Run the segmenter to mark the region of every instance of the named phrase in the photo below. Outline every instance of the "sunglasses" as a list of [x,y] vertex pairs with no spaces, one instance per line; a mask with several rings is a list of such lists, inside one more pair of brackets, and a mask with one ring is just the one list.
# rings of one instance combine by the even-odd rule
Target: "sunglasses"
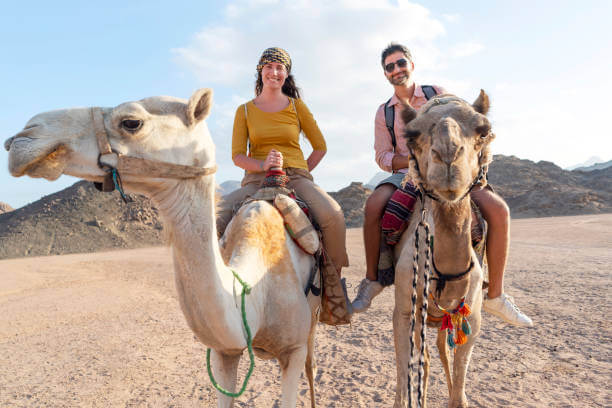
[[388,64],[384,67],[387,73],[392,73],[395,68],[396,63],[399,68],[404,68],[406,67],[408,62],[406,58],[402,58],[394,62],[392,62]]

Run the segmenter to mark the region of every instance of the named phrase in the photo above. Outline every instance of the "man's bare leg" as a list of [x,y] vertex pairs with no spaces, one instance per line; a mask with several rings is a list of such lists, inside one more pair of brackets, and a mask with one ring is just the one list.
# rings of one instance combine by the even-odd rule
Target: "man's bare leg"
[[359,287],[358,295],[352,303],[354,312],[362,312],[369,308],[371,301],[382,289],[382,285],[377,282],[378,274],[378,266],[380,245],[381,221],[384,209],[388,201],[397,188],[391,184],[383,184],[374,190],[366,202],[364,212],[364,219],[363,232],[366,261],[366,278],[361,283]]
[[471,198],[475,201],[488,224],[488,233],[486,245],[486,253],[489,272],[489,284],[488,293],[483,306],[486,311],[499,317],[509,323],[520,326],[533,326],[531,319],[520,311],[511,298],[504,293],[504,275],[509,251],[510,233],[510,214],[508,206],[500,196],[487,189],[480,189],[471,193]]

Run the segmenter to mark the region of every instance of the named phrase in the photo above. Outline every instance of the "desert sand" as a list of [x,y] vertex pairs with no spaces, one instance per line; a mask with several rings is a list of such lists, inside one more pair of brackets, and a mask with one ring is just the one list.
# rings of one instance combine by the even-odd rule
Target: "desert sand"
[[[185,323],[176,298],[170,251],[166,246],[145,249],[6,260],[0,262],[0,407],[216,407],[216,398],[205,369],[205,347],[196,341]],[[612,403],[612,328],[608,300],[612,299],[612,214],[603,215],[513,220],[511,250],[505,286],[518,305],[535,320],[535,328],[514,328],[485,313],[483,326],[468,371],[467,394],[472,407],[610,407]],[[394,299],[394,289],[385,289],[367,313],[355,316],[350,327],[335,328],[319,324],[317,339],[317,402],[319,407],[392,407],[395,384],[395,366],[391,317]],[[239,407],[277,407],[280,390],[279,369],[275,361],[258,360],[246,393],[234,404]],[[345,271],[352,298],[363,273],[364,256],[360,228],[347,231],[351,266]],[[434,345],[429,397],[429,407],[446,407],[447,389]],[[310,407],[306,379],[301,379],[298,407]],[[247,369],[246,357],[241,363],[240,381]],[[432,328],[427,334],[431,346],[435,334]]]

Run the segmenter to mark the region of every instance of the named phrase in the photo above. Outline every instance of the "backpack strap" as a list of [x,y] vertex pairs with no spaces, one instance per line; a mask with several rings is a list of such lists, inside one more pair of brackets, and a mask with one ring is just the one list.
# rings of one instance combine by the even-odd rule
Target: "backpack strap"
[[422,85],[421,87],[424,94],[427,100],[429,100],[433,97],[437,95],[437,93],[434,87],[430,85]]
[[394,131],[394,125],[395,113],[394,106],[389,105],[391,98],[384,104],[384,111],[386,126],[390,134],[393,148],[395,152],[396,144],[396,139]]

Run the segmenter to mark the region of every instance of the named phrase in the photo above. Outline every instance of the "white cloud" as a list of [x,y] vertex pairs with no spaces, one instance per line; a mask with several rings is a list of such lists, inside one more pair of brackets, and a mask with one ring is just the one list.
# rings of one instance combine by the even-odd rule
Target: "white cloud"
[[[236,105],[252,97],[255,67],[262,51],[269,46],[280,46],[289,52],[293,61],[293,72],[304,99],[313,113],[327,140],[328,154],[315,172],[317,182],[329,190],[341,188],[353,180],[368,180],[377,169],[373,159],[373,119],[377,106],[389,97],[392,90],[383,75],[379,60],[382,49],[392,40],[408,45],[414,53],[417,66],[417,80],[420,73],[438,70],[442,57],[434,42],[445,33],[444,25],[432,16],[427,8],[402,0],[395,3],[362,1],[250,1],[238,1],[227,7],[222,20],[205,27],[185,46],[174,50],[176,62],[193,72],[201,86],[220,88],[228,92],[218,92],[210,126],[217,145],[219,161],[229,155],[229,137]],[[217,129],[222,133],[215,135]]]
[[460,58],[473,55],[481,51],[485,48],[483,44],[472,42],[461,43],[456,45],[450,52],[452,56],[456,58]]
[[461,17],[460,16],[459,14],[444,14],[441,16],[445,19],[444,20],[450,23],[454,23],[459,21]]

